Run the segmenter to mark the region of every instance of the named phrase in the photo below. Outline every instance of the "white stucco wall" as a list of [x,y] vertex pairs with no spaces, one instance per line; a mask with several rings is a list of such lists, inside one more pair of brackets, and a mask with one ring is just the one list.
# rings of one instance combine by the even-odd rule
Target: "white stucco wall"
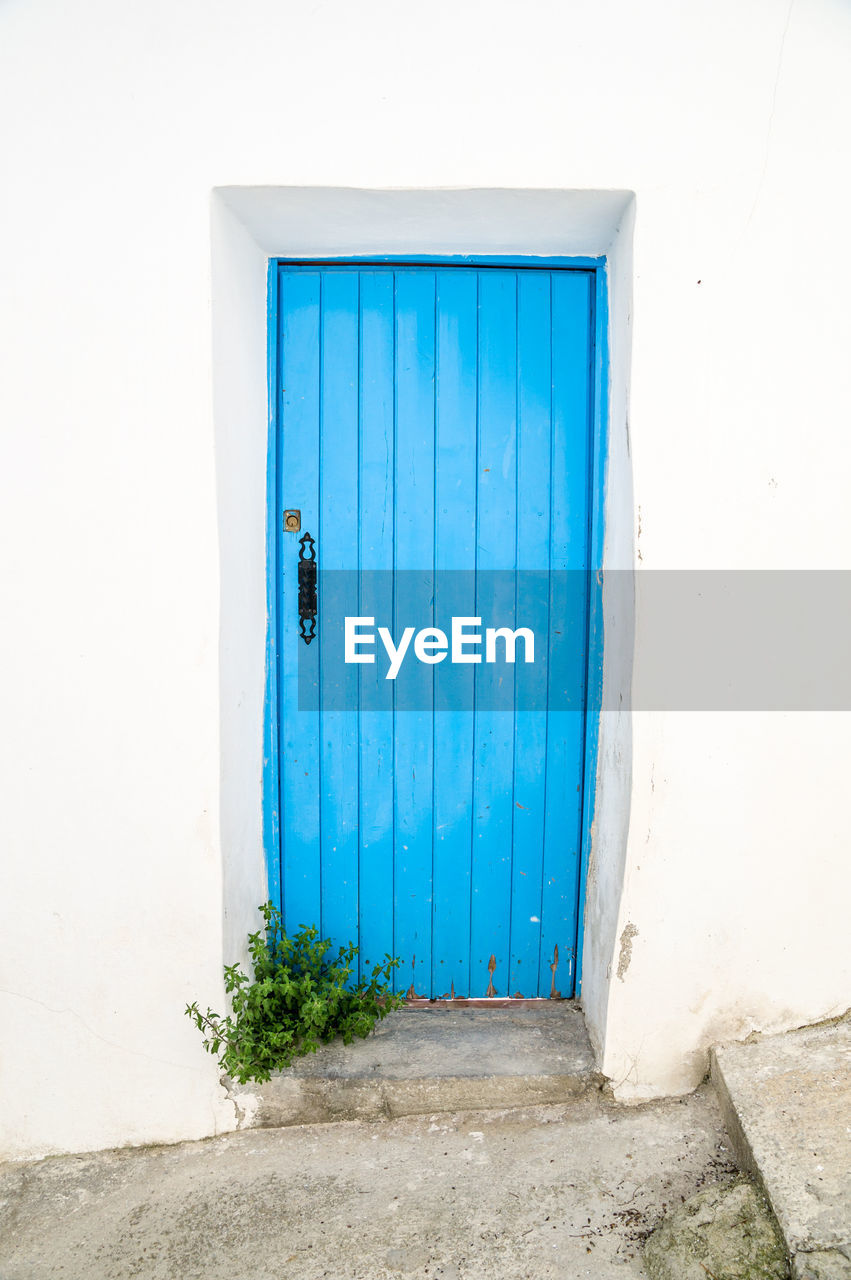
[[[631,339],[614,374],[608,563],[646,567],[843,567],[851,537],[847,498],[851,259],[847,231],[850,14],[842,0],[604,3],[271,3],[28,4],[12,0],[0,8],[0,415],[4,626],[0,632],[2,894],[0,901],[2,1155],[20,1155],[201,1136],[236,1123],[182,1004],[220,1000],[221,961],[232,958],[261,896],[259,703],[262,696],[263,512],[251,504],[262,479],[264,317],[244,309],[264,270],[261,230],[213,190],[232,187],[477,188],[635,192],[634,227],[621,225],[617,322]],[[701,1077],[710,1041],[831,1016],[850,1003],[843,910],[849,891],[843,799],[849,764],[847,714],[608,713],[586,940],[585,996],[593,1038],[623,1097],[687,1090]],[[613,679],[619,679],[630,638],[609,636]],[[636,658],[641,662],[641,589],[636,607]]]

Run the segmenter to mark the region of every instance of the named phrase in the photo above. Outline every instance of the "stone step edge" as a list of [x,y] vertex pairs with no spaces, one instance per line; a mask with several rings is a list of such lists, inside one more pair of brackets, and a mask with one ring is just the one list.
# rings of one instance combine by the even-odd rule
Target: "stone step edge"
[[349,1120],[393,1119],[405,1116],[473,1110],[514,1109],[537,1105],[569,1102],[602,1090],[606,1079],[597,1073],[556,1075],[510,1076],[457,1076],[371,1080],[349,1077],[300,1077],[274,1076],[269,1083],[239,1085],[225,1076],[221,1080],[237,1112],[237,1128],[271,1128]]
[[723,1076],[723,1071],[717,1059],[716,1046],[710,1049],[710,1076],[737,1161],[742,1169],[754,1179],[764,1196],[785,1247],[792,1280],[815,1280],[820,1277],[824,1280],[831,1276],[838,1278],[846,1275],[847,1261],[831,1250],[818,1250],[810,1254],[797,1250],[786,1234],[781,1220],[775,1211],[770,1193]]
[[738,1162],[741,1168],[758,1180],[764,1193],[768,1197],[767,1191],[763,1184],[757,1162],[740,1120],[736,1107],[723,1076],[723,1071],[718,1061],[717,1051],[724,1045],[710,1047],[710,1079],[715,1091],[726,1127]]

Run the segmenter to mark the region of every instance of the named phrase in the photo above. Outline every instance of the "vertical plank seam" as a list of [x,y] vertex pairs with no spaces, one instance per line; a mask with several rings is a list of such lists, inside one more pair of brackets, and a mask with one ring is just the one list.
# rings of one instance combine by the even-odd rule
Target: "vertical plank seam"
[[[392,272],[393,289],[392,304],[392,371],[393,417],[392,436],[393,442],[392,477],[392,532],[391,616],[394,632],[396,627],[397,517],[398,459],[397,422],[398,415],[397,286],[397,272],[394,268]],[[396,725],[397,715],[395,682],[393,682],[392,700],[391,772],[392,818],[392,880],[391,913],[392,953],[396,957],[396,926],[397,920],[396,897],[397,821],[396,784]],[[393,973],[393,990],[397,991],[397,971]]]
[[[520,346],[519,342],[520,272],[515,272],[515,408],[514,432],[515,450],[514,523],[514,551],[513,556],[514,578],[514,626],[517,627],[519,580],[519,539],[520,495],[519,491],[521,436],[520,421]],[[516,791],[517,736],[517,684],[516,664],[512,671],[513,694],[512,727],[511,828],[509,858],[509,882],[508,931],[506,965],[506,995],[510,998],[512,982],[512,944],[515,901],[514,878]]]
[[[478,792],[476,774],[477,731],[478,715],[478,672],[474,665],[472,676],[472,730],[470,851],[468,953],[469,957],[467,986],[471,996],[473,993],[473,917],[476,813]],[[480,272],[476,270],[476,330],[475,347],[476,369],[475,440],[475,497],[474,504],[473,555],[474,616],[478,616],[479,499],[480,465],[481,354],[480,349],[481,336],[480,313]]]
[[[323,833],[322,829],[323,761],[322,743],[323,739],[323,678],[321,608],[321,589],[320,585],[319,607],[317,611],[317,631],[318,739],[317,767],[318,777],[318,865],[319,933],[322,938],[324,902],[322,866]],[[324,422],[325,405],[324,399],[325,327],[324,300],[324,272],[319,271],[319,308],[318,417],[317,530],[317,560],[321,556],[323,544],[322,513],[322,493]],[[321,560],[317,566],[317,579],[320,571]]]
[[[436,623],[437,583],[437,537],[438,515],[437,495],[439,348],[438,343],[439,273],[436,268],[433,274],[434,286],[433,351],[433,386],[432,475],[433,483],[432,508],[432,628]],[[435,947],[435,827],[436,823],[435,802],[436,796],[435,773],[435,732],[436,710],[435,688],[436,680],[436,665],[431,665],[432,699],[431,721],[432,727],[431,792],[431,865],[430,888],[430,984],[429,995],[433,998],[437,993],[437,981]]]
[[588,349],[586,364],[586,445],[588,452],[586,468],[587,510],[584,557],[586,579],[584,643],[585,649],[584,684],[582,702],[582,744],[580,776],[580,800],[578,830],[576,891],[574,907],[575,931],[570,995],[574,993],[578,977],[578,960],[580,949],[580,934],[583,924],[579,917],[583,886],[582,875],[583,867],[582,846],[584,835],[586,774],[588,764],[587,723],[591,657],[591,600],[592,576],[595,571],[591,562],[593,554],[592,534],[594,511],[594,496],[596,485],[594,470],[595,372],[596,360],[596,272],[587,273],[588,287],[588,304],[586,310],[586,329]]
[[275,307],[274,366],[271,391],[271,409],[273,421],[270,437],[272,477],[273,507],[266,518],[273,521],[272,536],[269,540],[269,552],[272,563],[268,566],[271,582],[268,591],[269,608],[274,611],[269,620],[270,639],[275,648],[270,660],[270,679],[274,678],[274,702],[270,699],[270,748],[277,807],[277,830],[275,836],[277,868],[277,884],[266,885],[270,900],[284,913],[284,857],[285,823],[283,819],[282,771],[280,759],[281,701],[282,675],[280,666],[282,653],[281,578],[283,567],[281,548],[283,433],[283,277],[280,267],[275,268]]
[[550,775],[549,766],[551,654],[553,621],[552,614],[552,554],[554,513],[553,509],[555,482],[554,467],[554,408],[553,385],[554,380],[553,335],[554,322],[553,309],[553,272],[549,271],[549,290],[549,509],[547,555],[548,560],[547,603],[547,663],[545,697],[546,715],[545,724],[544,777],[544,805],[541,853],[541,892],[539,916],[537,981],[537,994],[541,994],[541,980],[542,950],[544,934],[544,906],[546,862],[548,804]]
[[[357,612],[359,617],[362,613],[362,551],[363,533],[362,490],[363,447],[362,438],[363,400],[362,305],[361,288],[362,272],[357,271],[357,492],[356,515],[358,526],[357,551]],[[362,671],[360,663],[357,667],[357,834],[356,901],[355,918],[358,953],[357,975],[359,979],[363,978],[364,957],[362,951],[361,922],[361,904],[362,778]]]

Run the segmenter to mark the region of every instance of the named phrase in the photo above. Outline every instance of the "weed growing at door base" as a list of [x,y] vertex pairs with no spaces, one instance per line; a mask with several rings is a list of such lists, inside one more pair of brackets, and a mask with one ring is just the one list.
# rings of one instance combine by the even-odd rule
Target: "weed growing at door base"
[[272,1072],[286,1067],[295,1059],[340,1036],[347,1045],[356,1037],[365,1038],[378,1020],[405,1002],[391,990],[391,973],[401,962],[386,955],[384,963],[375,965],[369,980],[362,979],[354,986],[346,986],[353,973],[358,948],[352,944],[342,947],[334,960],[326,959],[332,941],[319,939],[316,926],[302,927],[292,938],[286,935],[281,914],[270,901],[260,908],[266,929],[249,935],[249,949],[254,975],[253,982],[237,965],[225,966],[225,990],[231,998],[232,1014],[222,1017],[208,1008],[204,1015],[196,1003],[188,1004],[185,1011],[204,1036],[204,1049],[219,1057],[219,1065],[239,1083],[268,1081]]

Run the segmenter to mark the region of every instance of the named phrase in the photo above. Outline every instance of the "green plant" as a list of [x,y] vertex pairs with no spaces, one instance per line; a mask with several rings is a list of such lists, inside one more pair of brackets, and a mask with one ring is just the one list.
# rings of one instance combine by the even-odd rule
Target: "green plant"
[[249,935],[249,950],[254,973],[253,982],[236,964],[224,967],[225,990],[231,998],[232,1014],[222,1017],[208,1008],[204,1015],[196,1003],[188,1004],[185,1011],[204,1036],[204,1049],[219,1057],[219,1065],[239,1083],[268,1080],[272,1071],[286,1067],[295,1059],[340,1036],[347,1045],[356,1037],[365,1038],[378,1020],[404,1003],[403,998],[393,993],[390,984],[392,971],[401,962],[387,955],[383,964],[376,964],[368,981],[361,979],[355,986],[347,986],[359,950],[352,944],[341,948],[335,960],[326,959],[332,941],[319,939],[316,927],[302,927],[292,938],[286,935],[281,914],[270,901],[260,908],[266,930]]

